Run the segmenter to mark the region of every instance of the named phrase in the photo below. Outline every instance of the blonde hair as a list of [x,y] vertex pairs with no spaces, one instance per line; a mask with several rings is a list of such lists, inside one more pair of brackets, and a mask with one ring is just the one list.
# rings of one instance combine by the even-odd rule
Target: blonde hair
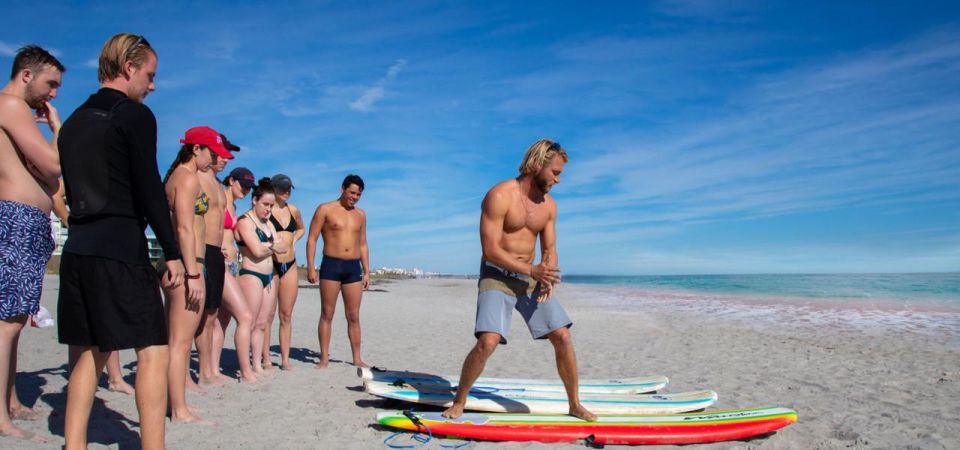
[[558,156],[562,158],[565,163],[569,161],[569,157],[565,150],[556,142],[549,139],[542,139],[537,141],[528,148],[525,154],[519,169],[520,176],[534,173],[541,169],[552,160],[553,156]]
[[128,61],[132,61],[135,67],[140,67],[148,61],[148,53],[153,53],[156,57],[156,53],[143,36],[130,33],[120,33],[111,37],[103,46],[99,59],[98,80],[102,82],[113,80],[121,76],[124,64]]

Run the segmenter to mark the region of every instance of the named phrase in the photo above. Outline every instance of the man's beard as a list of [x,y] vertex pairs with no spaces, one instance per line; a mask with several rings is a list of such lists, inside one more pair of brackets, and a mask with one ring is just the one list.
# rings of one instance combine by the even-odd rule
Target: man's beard
[[545,194],[549,192],[550,188],[549,181],[538,177],[539,178],[535,178],[535,182],[538,188],[541,192]]
[[24,99],[28,106],[33,109],[38,110],[43,109],[45,105],[44,104],[46,100],[46,95],[37,95],[34,88],[34,83],[32,82],[27,85]]

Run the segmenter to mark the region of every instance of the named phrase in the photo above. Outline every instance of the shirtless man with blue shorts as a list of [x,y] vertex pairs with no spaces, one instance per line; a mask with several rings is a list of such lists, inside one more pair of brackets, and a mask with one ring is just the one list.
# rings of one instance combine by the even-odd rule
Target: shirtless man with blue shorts
[[[54,247],[49,218],[53,202],[51,197],[59,188],[60,165],[55,143],[61,126],[59,114],[49,102],[56,96],[65,67],[53,56],[38,46],[28,46],[19,50],[15,58],[10,80],[0,93],[0,435],[45,442],[46,438],[33,434],[14,425],[10,418],[38,419],[36,412],[19,403],[14,386],[16,368],[18,340],[27,318],[38,311],[45,267]],[[53,136],[53,141],[48,141],[37,127],[37,122],[47,123]],[[0,447],[8,447],[1,438]]]
[[[552,296],[554,285],[560,282],[556,244],[556,229],[557,206],[548,192],[557,183],[569,156],[559,144],[543,138],[529,147],[520,166],[518,177],[499,183],[488,192],[483,200],[480,229],[482,251],[475,331],[477,343],[465,359],[453,405],[442,413],[445,417],[456,418],[462,415],[469,391],[482,372],[486,362],[499,344],[506,344],[513,310],[520,311],[534,339],[549,339],[554,348],[559,372],[567,393],[570,415],[589,421],[596,421],[596,416],[579,403],[576,357],[569,329],[572,323],[561,305]],[[534,264],[536,245],[539,237],[542,252],[540,264]]]

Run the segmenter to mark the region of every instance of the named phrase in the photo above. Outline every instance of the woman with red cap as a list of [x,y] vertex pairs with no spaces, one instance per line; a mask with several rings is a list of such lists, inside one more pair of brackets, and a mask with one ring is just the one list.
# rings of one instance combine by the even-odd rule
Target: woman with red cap
[[169,361],[168,378],[171,421],[176,422],[193,422],[210,424],[197,416],[187,404],[185,390],[188,377],[189,353],[203,313],[206,296],[204,269],[205,237],[203,216],[209,208],[209,197],[201,188],[198,172],[208,171],[218,157],[231,158],[229,152],[224,146],[220,134],[211,128],[201,126],[189,129],[181,140],[182,146],[165,177],[165,190],[185,269],[186,282],[179,288],[165,289],[168,317]]

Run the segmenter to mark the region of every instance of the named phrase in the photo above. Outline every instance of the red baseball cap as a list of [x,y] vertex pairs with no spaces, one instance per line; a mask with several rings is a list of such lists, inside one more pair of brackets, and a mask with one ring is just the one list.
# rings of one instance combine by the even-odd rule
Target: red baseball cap
[[197,126],[186,130],[184,138],[180,139],[180,143],[195,145],[203,145],[213,150],[218,156],[228,160],[235,158],[225,146],[221,134],[212,128],[205,126]]

